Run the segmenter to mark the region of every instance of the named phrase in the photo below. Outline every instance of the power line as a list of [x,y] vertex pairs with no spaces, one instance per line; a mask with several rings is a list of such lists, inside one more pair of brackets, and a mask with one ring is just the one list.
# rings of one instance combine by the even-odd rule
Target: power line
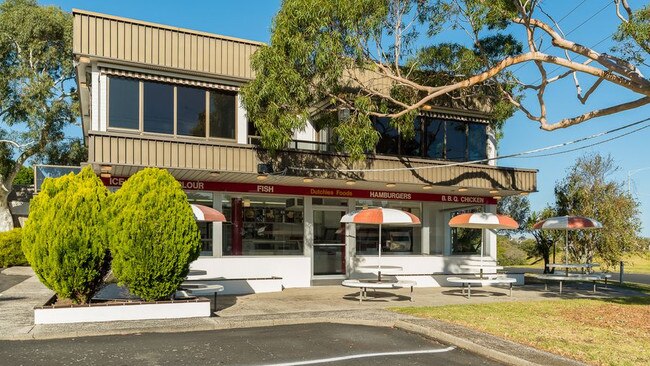
[[418,167],[395,168],[375,169],[331,169],[315,168],[291,167],[287,168],[296,171],[327,172],[340,172],[344,173],[361,172],[378,172],[401,171],[416,171],[429,169],[433,169],[472,164],[483,163],[508,158],[518,157],[555,149],[579,143],[620,131],[625,129],[630,128],[645,122],[650,121],[650,117],[610,130],[594,134],[566,142],[521,152],[472,161],[452,163],[439,165],[430,165]]
[[641,127],[629,132],[598,142],[580,147],[559,152],[544,154],[528,156],[519,156],[513,158],[530,158],[545,157],[559,155],[588,148],[618,139],[631,134],[650,127],[650,124],[645,126]]

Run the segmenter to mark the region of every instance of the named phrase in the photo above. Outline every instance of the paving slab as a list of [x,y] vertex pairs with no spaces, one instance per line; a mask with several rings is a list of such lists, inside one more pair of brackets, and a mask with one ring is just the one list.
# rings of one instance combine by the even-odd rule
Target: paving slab
[[152,333],[169,333],[315,323],[334,323],[394,327],[421,334],[497,359],[508,364],[529,365],[536,364],[559,365],[574,365],[578,363],[476,331],[442,322],[391,312],[387,308],[407,306],[433,306],[545,300],[552,301],[574,298],[605,298],[641,295],[634,291],[610,286],[593,293],[590,284],[578,284],[570,286],[561,294],[552,287],[546,292],[542,284],[515,286],[511,298],[506,287],[492,287],[476,288],[471,299],[467,299],[458,288],[415,288],[414,301],[409,301],[409,289],[397,289],[369,292],[367,300],[359,303],[357,290],[338,286],[318,286],[307,288],[286,289],[282,292],[236,296],[218,296],[217,314],[210,318],[153,320],[66,324],[33,325],[33,307],[43,305],[53,294],[33,276],[0,294],[0,339],[8,340],[49,339],[109,335]]

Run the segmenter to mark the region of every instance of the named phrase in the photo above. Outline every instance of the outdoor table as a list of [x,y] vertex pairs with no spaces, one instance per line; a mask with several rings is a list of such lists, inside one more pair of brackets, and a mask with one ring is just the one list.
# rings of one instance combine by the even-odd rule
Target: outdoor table
[[585,275],[581,274],[577,275],[568,275],[546,274],[533,274],[534,277],[545,280],[545,291],[548,291],[548,286],[547,281],[552,280],[559,281],[559,292],[561,295],[563,288],[563,281],[593,281],[593,292],[596,292],[596,281],[603,279],[600,275]]
[[486,278],[468,278],[454,277],[450,277],[446,280],[451,283],[460,283],[462,288],[462,294],[465,295],[465,285],[467,285],[467,298],[469,299],[471,296],[471,284],[480,284],[483,286],[487,285],[500,284],[509,284],[509,296],[512,297],[512,289],[513,285],[516,281],[516,278],[502,277],[488,279]]
[[180,290],[193,294],[196,292],[212,292],[214,297],[214,307],[213,312],[216,312],[217,308],[217,293],[223,291],[224,289],[223,285],[213,284],[215,285],[196,283],[191,283],[183,282],[180,287]]
[[546,267],[553,268],[563,268],[565,269],[565,273],[568,277],[569,271],[569,269],[588,269],[599,266],[599,264],[597,263],[549,263]]
[[501,266],[493,265],[477,265],[463,264],[459,266],[462,269],[479,270],[479,277],[483,279],[483,274],[484,270],[488,270],[496,272],[497,270],[501,270],[505,267]]
[[379,289],[397,289],[401,288],[410,287],[410,294],[409,301],[413,301],[413,289],[416,284],[416,281],[408,280],[404,280],[393,282],[386,282],[370,281],[351,279],[342,281],[342,286],[346,287],[355,288],[359,288],[359,302],[361,303],[363,299],[367,299],[367,289],[369,288],[374,290]]

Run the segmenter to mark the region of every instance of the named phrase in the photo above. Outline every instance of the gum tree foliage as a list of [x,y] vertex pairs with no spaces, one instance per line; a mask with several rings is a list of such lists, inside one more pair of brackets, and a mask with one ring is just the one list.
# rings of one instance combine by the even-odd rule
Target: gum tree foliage
[[146,168],[130,177],[111,198],[110,250],[112,255],[112,270],[119,283],[128,287],[131,292],[146,300],[155,300],[167,298],[175,292],[188,273],[190,263],[198,257],[201,248],[200,235],[186,195],[177,181],[167,171],[155,168]]
[[0,4],[0,121],[0,231],[10,230],[13,226],[7,203],[7,196],[12,190],[15,178],[27,160],[40,154],[49,146],[56,144],[64,138],[63,127],[76,121],[78,110],[74,89],[71,82],[74,78],[72,47],[72,17],[58,8],[51,6],[39,6],[36,0],[6,0]]
[[56,179],[46,179],[39,193],[31,200],[29,216],[23,229],[22,248],[28,261],[43,284],[57,293],[60,298],[66,298],[78,303],[88,302],[99,286],[108,269],[109,258],[107,240],[106,205],[109,192],[90,167],[86,167],[77,175],[72,173]]
[[530,203],[528,197],[524,196],[508,196],[498,201],[497,208],[497,212],[511,217],[519,224],[519,230],[500,230],[498,234],[510,237],[516,234],[520,234],[525,230],[530,214]]
[[[616,36],[636,46],[636,58],[613,55],[584,46],[589,40],[569,40],[555,19],[562,14],[551,14],[545,1],[531,0],[285,0],[273,23],[270,44],[253,54],[252,65],[257,77],[243,89],[243,103],[261,135],[263,146],[273,151],[286,147],[294,130],[303,128],[310,116],[318,128],[331,127],[339,146],[356,159],[363,159],[366,152],[374,149],[379,137],[372,127],[370,117],[390,117],[393,125],[406,137],[413,136],[413,117],[430,106],[456,107],[483,110],[492,114],[493,128],[498,136],[502,124],[516,109],[547,131],[571,126],[598,117],[613,114],[650,103],[650,80],[643,76],[638,67],[645,67],[648,54],[648,5],[635,11],[628,6],[627,1],[619,0],[611,8],[612,19],[622,24]],[[570,76],[574,82],[578,101],[585,105],[601,85],[608,84],[636,95],[638,99],[600,109],[593,107],[585,113],[573,116],[571,107],[557,120],[548,120],[548,113],[556,110],[546,103],[546,96]],[[518,79],[518,72],[525,64],[531,64],[540,79],[532,85]],[[336,112],[341,109],[350,111],[339,120]],[[454,39],[458,42],[438,42],[437,39]],[[551,75],[555,68],[561,69],[559,74]]]
[[597,154],[593,156],[584,156],[578,159],[565,178],[556,184],[555,192],[556,200],[556,210],[559,215],[577,215],[593,218],[601,222],[605,228],[598,230],[578,230],[569,232],[569,260],[574,260],[580,262],[593,262],[595,255],[607,265],[615,265],[621,258],[625,252],[637,252],[643,250],[643,243],[638,236],[641,226],[639,215],[639,203],[628,194],[623,183],[610,178],[618,169],[611,157]]
[[526,224],[526,231],[530,233],[534,239],[534,245],[527,250],[529,258],[538,258],[544,262],[544,273],[554,273],[554,268],[549,270],[547,266],[551,261],[555,262],[555,251],[559,242],[563,244],[562,236],[557,231],[549,230],[534,230],[533,227],[535,223],[541,220],[556,216],[558,216],[554,208],[548,206],[539,211],[532,212],[528,218]]

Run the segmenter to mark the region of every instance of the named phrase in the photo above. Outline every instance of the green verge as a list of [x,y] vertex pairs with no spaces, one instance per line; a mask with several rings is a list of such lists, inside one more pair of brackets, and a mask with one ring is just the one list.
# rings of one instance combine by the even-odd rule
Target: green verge
[[522,302],[431,307],[393,308],[395,312],[426,318],[432,318],[461,325],[553,353],[594,365],[650,365],[650,297],[630,297],[601,300],[582,299],[574,300]]

